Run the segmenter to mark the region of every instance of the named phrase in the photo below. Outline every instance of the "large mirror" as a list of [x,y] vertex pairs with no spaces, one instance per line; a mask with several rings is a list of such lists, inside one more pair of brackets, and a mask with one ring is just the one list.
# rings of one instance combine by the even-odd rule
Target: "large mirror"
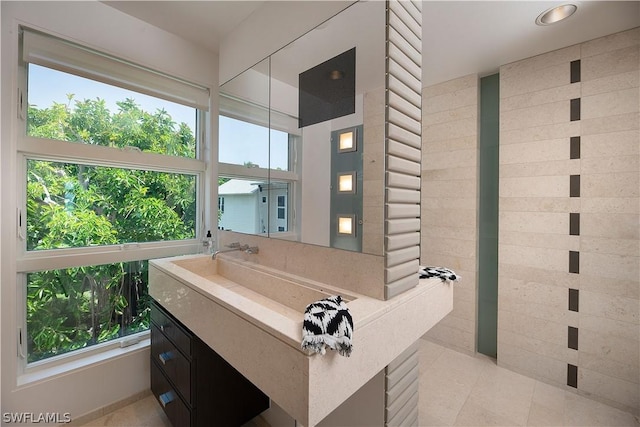
[[219,188],[219,228],[378,255],[383,254],[384,187],[385,11],[384,2],[358,2],[220,87]]

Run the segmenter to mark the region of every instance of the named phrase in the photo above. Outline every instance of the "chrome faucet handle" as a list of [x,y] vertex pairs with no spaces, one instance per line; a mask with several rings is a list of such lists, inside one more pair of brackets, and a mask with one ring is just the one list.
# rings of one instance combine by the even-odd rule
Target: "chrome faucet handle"
[[234,242],[227,245],[225,245],[229,248],[233,249],[237,249],[241,248],[241,246],[239,242]]
[[256,245],[255,247],[249,247],[244,251],[248,254],[257,254],[259,253],[259,249]]

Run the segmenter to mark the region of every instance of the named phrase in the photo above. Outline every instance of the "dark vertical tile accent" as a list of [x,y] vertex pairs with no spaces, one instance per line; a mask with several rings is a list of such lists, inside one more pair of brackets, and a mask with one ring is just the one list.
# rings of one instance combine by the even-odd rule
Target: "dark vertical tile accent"
[[581,137],[579,136],[575,136],[570,138],[570,159],[580,159],[581,143]]
[[570,99],[570,121],[575,121],[580,120],[581,108],[581,100],[580,98]]
[[570,175],[570,197],[580,197],[580,175]]
[[577,289],[571,289],[571,287],[568,291],[568,310],[576,312],[580,311],[579,310],[579,290]]
[[579,60],[575,60],[570,63],[570,77],[571,83],[576,83],[581,81],[581,61]]
[[578,374],[577,370],[578,370],[577,366],[568,363],[567,368],[567,385],[572,387],[577,388],[577,380]]
[[569,254],[569,272],[578,274],[579,272],[579,252],[575,251],[570,251]]
[[569,234],[577,236],[580,235],[580,213],[570,213],[570,215]]
[[578,350],[578,328],[569,326],[568,329],[568,348],[576,350]]

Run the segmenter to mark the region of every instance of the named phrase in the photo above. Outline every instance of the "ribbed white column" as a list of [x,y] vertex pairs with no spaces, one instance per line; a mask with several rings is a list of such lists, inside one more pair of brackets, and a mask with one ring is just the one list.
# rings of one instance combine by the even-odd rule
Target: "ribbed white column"
[[419,356],[419,341],[417,341],[385,368],[385,397],[386,401],[385,416],[385,426],[391,427],[408,426],[418,426]]
[[[422,87],[421,74],[422,50],[421,31],[422,19],[421,2],[405,0],[388,0],[386,11],[386,72],[385,137],[385,235],[384,243],[385,259],[385,298],[389,299],[417,285],[420,253],[420,212],[422,124]],[[385,426],[414,426],[418,425],[419,343],[416,342],[385,368]]]
[[421,32],[422,18],[421,3],[417,1],[388,0],[387,5],[386,54],[386,102],[385,147],[386,163],[385,186],[385,298],[389,299],[417,285],[419,280],[417,274],[420,252],[420,188],[421,158],[421,67],[422,49]]

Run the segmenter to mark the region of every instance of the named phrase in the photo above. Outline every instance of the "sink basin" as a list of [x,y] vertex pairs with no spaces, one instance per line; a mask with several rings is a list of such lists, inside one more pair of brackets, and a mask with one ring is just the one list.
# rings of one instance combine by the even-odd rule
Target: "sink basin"
[[294,319],[301,320],[306,306],[311,303],[332,295],[340,294],[345,302],[353,301],[356,297],[352,295],[345,294],[343,290],[333,289],[325,285],[263,266],[225,256],[218,256],[216,260],[210,260],[203,257],[171,261],[176,265],[197,275],[223,286],[230,291]]
[[[380,300],[339,288],[224,254],[213,260],[207,255],[193,255],[151,260],[149,270],[149,294],[194,333],[302,425],[314,426],[339,406],[417,340],[453,308],[452,287],[437,279],[425,279],[417,286],[390,300]],[[309,354],[301,349],[303,314],[307,304],[332,295],[342,295],[354,319],[353,353],[347,359],[330,350],[326,355]]]

